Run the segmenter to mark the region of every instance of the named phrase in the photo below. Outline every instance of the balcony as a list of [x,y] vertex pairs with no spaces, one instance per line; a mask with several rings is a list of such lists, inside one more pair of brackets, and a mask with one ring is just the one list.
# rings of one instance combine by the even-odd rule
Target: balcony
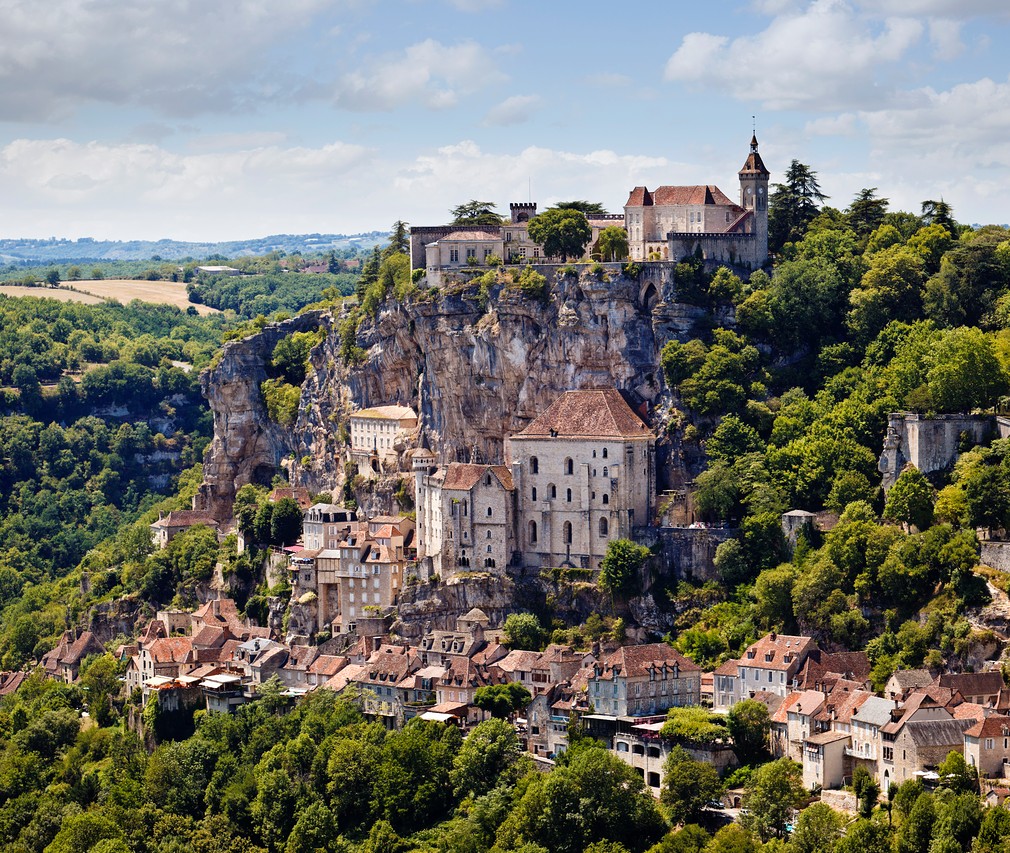
[[868,751],[851,747],[845,747],[844,754],[849,757],[870,761],[876,761],[878,757],[876,748],[872,748]]

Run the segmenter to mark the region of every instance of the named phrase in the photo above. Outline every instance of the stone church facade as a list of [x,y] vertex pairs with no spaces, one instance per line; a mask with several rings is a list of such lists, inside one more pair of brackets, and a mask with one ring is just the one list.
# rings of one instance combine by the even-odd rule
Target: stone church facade
[[500,575],[511,567],[570,567],[597,570],[611,540],[631,536],[635,527],[649,525],[655,505],[655,435],[617,389],[604,389],[566,392],[526,428],[506,441],[506,465],[451,464],[439,467],[430,450],[414,450],[418,558],[422,574],[438,574],[444,578],[463,571],[486,571]]

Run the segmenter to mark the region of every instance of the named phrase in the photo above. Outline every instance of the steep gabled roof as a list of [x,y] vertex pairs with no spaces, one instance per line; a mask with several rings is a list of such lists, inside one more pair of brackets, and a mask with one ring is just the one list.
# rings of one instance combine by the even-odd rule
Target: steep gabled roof
[[604,678],[610,679],[617,675],[628,677],[642,677],[648,675],[651,670],[663,668],[664,663],[669,669],[676,665],[681,673],[701,673],[700,667],[664,642],[633,646],[622,646],[604,659],[602,670]]
[[515,488],[511,472],[507,466],[499,465],[487,465],[468,463],[450,463],[446,468],[444,480],[442,484],[443,489],[462,491],[469,491],[477,484],[486,473],[490,472],[504,489],[509,490]]
[[217,527],[219,522],[208,514],[201,511],[189,510],[177,510],[170,513],[150,525],[154,528],[163,528],[186,527],[201,525]]
[[651,430],[633,410],[620,392],[612,387],[606,389],[568,391],[558,398],[538,417],[518,434],[518,438],[561,437],[623,438],[652,436]]

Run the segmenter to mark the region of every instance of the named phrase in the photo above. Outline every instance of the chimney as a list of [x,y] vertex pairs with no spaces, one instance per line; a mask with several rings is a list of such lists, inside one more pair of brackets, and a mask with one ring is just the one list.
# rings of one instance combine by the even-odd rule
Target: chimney
[[777,638],[777,634],[773,630],[770,634],[770,639],[773,643]]

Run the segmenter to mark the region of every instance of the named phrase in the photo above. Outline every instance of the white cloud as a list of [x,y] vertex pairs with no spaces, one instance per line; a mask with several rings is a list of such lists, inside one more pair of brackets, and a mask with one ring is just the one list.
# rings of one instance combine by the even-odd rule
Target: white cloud
[[490,109],[486,114],[482,123],[486,126],[509,126],[527,122],[540,107],[542,102],[540,97],[536,95],[515,95],[504,100]]
[[945,18],[938,18],[929,20],[929,39],[934,48],[934,53],[937,59],[944,60],[952,60],[963,52],[964,46],[961,36],[961,22]]
[[801,10],[787,4],[763,32],[734,39],[708,33],[689,33],[666,64],[665,79],[727,90],[738,99],[763,102],[766,108],[829,110],[855,106],[886,97],[877,79],[889,65],[897,63],[923,37],[923,23],[907,17],[889,17],[876,27],[860,16],[844,0],[816,0]]
[[979,17],[1008,17],[1010,10],[1005,4],[991,0],[857,0],[858,4],[870,14],[882,17],[887,16],[924,16],[966,20]]
[[306,26],[317,14],[334,3],[330,0],[288,0],[281,11],[266,0],[251,0],[226,7],[201,0],[160,0],[156,3],[129,3],[110,0],[46,0],[1,0],[0,5],[0,114],[6,120],[49,120],[70,114],[88,103],[147,106],[172,115],[190,115],[209,110],[226,111],[271,98],[287,86],[285,67],[273,64],[269,52],[278,41]]
[[342,186],[350,198],[366,193],[365,172],[373,153],[363,147],[337,142],[315,148],[270,146],[180,154],[155,145],[79,143],[64,139],[36,140],[18,139],[0,149],[0,193],[8,203],[0,214],[0,233],[24,233],[29,222],[32,232],[116,237],[176,235],[180,238],[199,239],[201,235],[255,235],[300,227],[307,232],[324,230]]
[[368,71],[357,71],[344,75],[335,86],[332,99],[339,107],[359,111],[385,111],[410,103],[419,103],[436,110],[454,106],[460,96],[470,94],[486,85],[503,79],[485,48],[473,41],[466,41],[448,47],[431,38],[406,48],[402,55],[372,60]]

